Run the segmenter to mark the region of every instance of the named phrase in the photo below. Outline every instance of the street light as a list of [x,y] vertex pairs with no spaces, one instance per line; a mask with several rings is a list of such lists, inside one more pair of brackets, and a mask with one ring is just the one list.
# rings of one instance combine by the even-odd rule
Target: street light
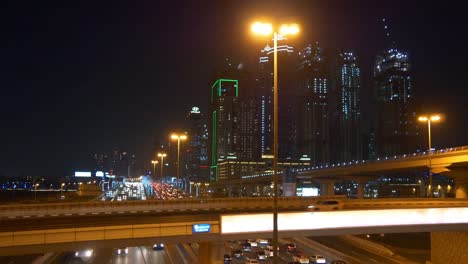
[[158,161],[154,160],[151,160],[151,162],[153,165],[153,176],[154,174],[153,178],[156,179],[156,175],[155,170],[156,164],[158,164]]
[[165,153],[158,153],[157,156],[161,158],[161,173],[160,178],[161,176],[161,183],[163,179],[163,171],[164,163],[163,161],[165,156],[166,158],[167,154]]
[[180,142],[188,139],[187,135],[183,134],[178,134],[174,133],[170,136],[172,140],[176,140],[177,142],[177,173],[176,180],[177,184],[176,184],[177,186],[180,178],[180,174],[179,169],[180,171],[180,164],[179,166],[180,160]]
[[418,121],[423,122],[427,122],[428,130],[428,142],[429,154],[428,152],[429,158],[429,187],[430,195],[428,196],[432,197],[433,190],[432,189],[432,163],[431,158],[432,154],[431,139],[431,122],[438,122],[441,120],[441,116],[437,114],[436,115],[426,116],[420,116],[418,117]]
[[296,24],[284,24],[280,26],[279,34],[274,30],[271,23],[255,22],[251,27],[251,29],[254,34],[267,37],[273,33],[274,49],[274,62],[273,69],[274,73],[273,99],[274,103],[273,108],[274,116],[273,123],[274,127],[273,136],[274,137],[273,152],[274,157],[273,162],[273,183],[274,187],[273,212],[273,263],[276,264],[278,263],[278,191],[278,178],[277,174],[278,166],[278,87],[277,66],[278,62],[277,49],[277,40],[283,40],[285,35],[294,35],[299,33],[299,26]]

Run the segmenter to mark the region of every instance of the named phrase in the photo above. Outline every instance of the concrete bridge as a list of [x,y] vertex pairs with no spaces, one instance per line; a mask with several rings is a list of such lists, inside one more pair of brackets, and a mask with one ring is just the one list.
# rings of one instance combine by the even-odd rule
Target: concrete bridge
[[[120,246],[152,244],[156,241],[167,242],[200,242],[199,263],[221,263],[224,248],[223,241],[234,239],[257,237],[271,238],[272,234],[272,198],[225,198],[220,199],[159,201],[103,202],[0,206],[0,255],[22,254],[72,249],[83,247]],[[466,233],[468,229],[468,199],[344,199],[340,197],[323,197],[313,198],[291,197],[279,197],[280,210],[278,231],[280,237],[405,232],[431,232],[444,243],[434,241],[432,246],[435,252],[452,238],[451,248],[468,244]],[[344,209],[339,211],[317,212],[305,211],[306,206],[319,199],[343,199]],[[460,248],[459,254],[466,254],[464,249]],[[432,257],[437,260],[440,255]],[[448,259],[444,252],[444,260]]]

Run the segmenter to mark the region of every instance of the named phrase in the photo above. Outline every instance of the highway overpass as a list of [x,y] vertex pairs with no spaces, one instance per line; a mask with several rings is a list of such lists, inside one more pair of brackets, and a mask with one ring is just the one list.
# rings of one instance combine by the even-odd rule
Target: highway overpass
[[[178,200],[162,203],[158,201],[140,201],[119,203],[97,202],[73,204],[74,203],[9,206],[0,206],[0,255],[21,254],[88,247],[142,245],[149,245],[157,241],[170,242],[198,242],[215,251],[202,252],[200,258],[214,260],[210,263],[216,263],[222,255],[216,249],[221,248],[222,242],[232,239],[260,237],[272,237],[272,198],[225,198],[202,200]],[[280,197],[279,237],[355,234],[399,232],[409,232],[464,231],[468,230],[468,199],[344,199],[344,210],[325,212],[306,212],[305,207],[313,201],[320,198]]]
[[[467,192],[466,185],[468,181],[468,146],[457,147],[435,150],[430,153],[426,152],[399,155],[379,158],[375,160],[366,160],[332,164],[326,164],[305,169],[296,170],[297,178],[313,180],[324,184],[321,192],[327,195],[332,195],[334,182],[345,180],[355,181],[359,183],[358,196],[362,199],[363,191],[363,186],[371,179],[373,179],[380,175],[416,169],[423,169],[429,167],[429,158],[431,159],[432,171],[455,179],[456,183],[455,192],[457,198],[467,198]],[[239,179],[223,180],[209,185],[213,187],[236,186],[246,186],[254,184],[271,184],[272,180],[272,174],[270,173],[255,175],[246,175]],[[279,177],[279,182],[282,183],[283,177]],[[282,171],[278,173],[282,176]]]

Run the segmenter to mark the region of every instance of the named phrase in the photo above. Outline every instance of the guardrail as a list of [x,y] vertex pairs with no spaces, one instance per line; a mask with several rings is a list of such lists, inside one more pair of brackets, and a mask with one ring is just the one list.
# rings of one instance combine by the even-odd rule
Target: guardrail
[[348,199],[344,200],[344,209],[361,209],[372,208],[376,209],[385,208],[403,208],[426,207],[468,207],[468,199],[459,199],[449,198],[445,199],[435,198],[413,198],[409,199],[393,198],[388,198],[384,199]]
[[[33,217],[40,217],[64,215],[104,214],[115,213],[154,212],[189,211],[231,210],[253,209],[256,208],[272,208],[273,203],[271,197],[248,197],[244,198],[219,198],[197,199],[160,200],[105,202],[96,201],[92,202],[66,203],[43,204],[5,205],[0,206],[0,218]],[[279,197],[278,202],[279,209],[299,209],[304,208],[313,201],[318,199],[343,198],[343,196],[325,196],[321,197]]]
[[[18,205],[4,205],[0,206],[0,219],[23,217],[47,217],[65,215],[110,214],[114,213],[157,212],[191,211],[195,212],[200,211],[236,211],[241,210],[264,209],[272,208],[273,203],[271,197],[248,197],[244,198],[221,198],[199,199],[159,200],[112,202],[91,202],[44,204]],[[343,196],[320,196],[318,197],[279,197],[278,204],[280,210],[302,210],[312,203],[318,200],[337,199],[344,201],[344,209],[373,209],[389,208],[440,207],[468,207],[468,199],[440,199],[436,198],[428,199],[397,199],[347,199]]]

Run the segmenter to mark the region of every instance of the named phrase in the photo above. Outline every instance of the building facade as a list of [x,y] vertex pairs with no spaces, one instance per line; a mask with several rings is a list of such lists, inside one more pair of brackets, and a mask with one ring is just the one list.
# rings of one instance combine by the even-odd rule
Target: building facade
[[337,56],[331,94],[333,110],[331,114],[332,118],[331,141],[331,158],[333,162],[347,162],[363,159],[363,133],[361,117],[361,74],[358,60],[355,54],[351,52],[342,52]]
[[325,61],[322,49],[317,43],[310,44],[299,52],[299,61],[297,69],[298,74],[297,121],[297,142],[299,155],[309,157],[312,165],[324,164],[330,162],[330,119],[329,96],[330,84],[328,67]]
[[377,157],[401,154],[413,152],[418,149],[418,131],[416,121],[416,114],[414,111],[414,95],[411,64],[407,53],[393,47],[385,50],[376,56],[374,71],[374,77],[376,97],[375,140]]

